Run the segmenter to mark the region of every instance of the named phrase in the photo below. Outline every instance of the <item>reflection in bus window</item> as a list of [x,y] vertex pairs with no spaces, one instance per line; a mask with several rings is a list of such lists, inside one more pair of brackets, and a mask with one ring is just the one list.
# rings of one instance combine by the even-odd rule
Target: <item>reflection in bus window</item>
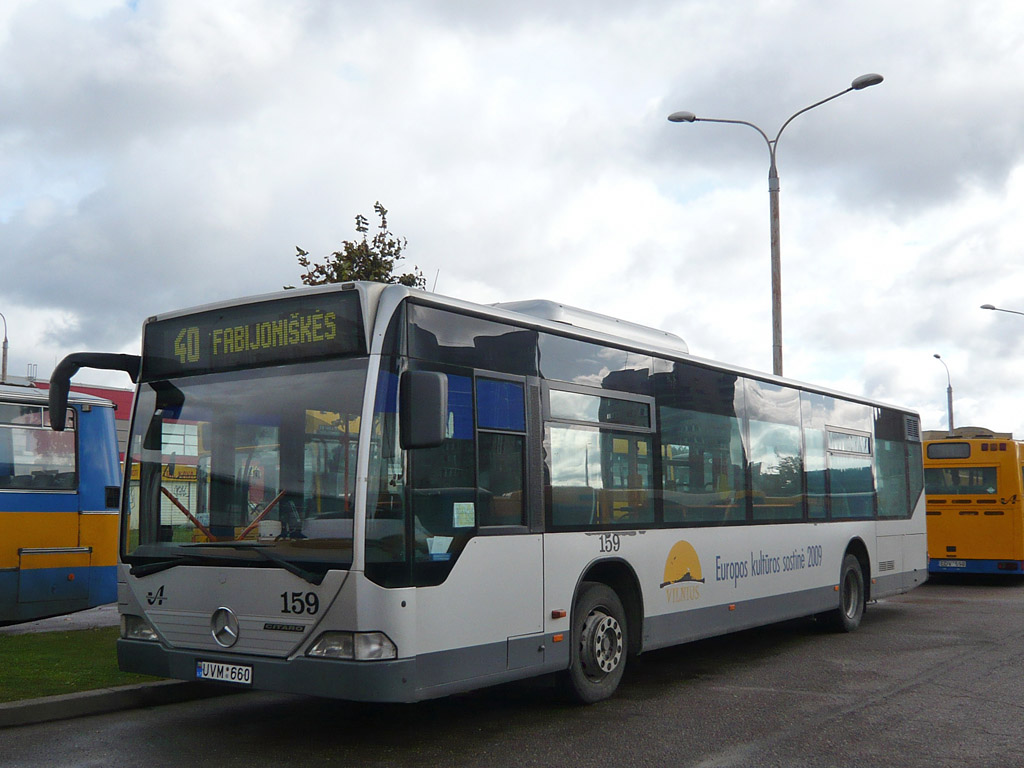
[[550,394],[550,403],[551,417],[555,419],[650,428],[650,405],[644,402],[629,400],[618,397],[609,397],[551,389]]
[[589,428],[552,425],[550,429],[551,460],[550,481],[552,523],[556,526],[634,525],[653,521],[651,442],[649,436],[623,432],[603,431]]
[[664,406],[659,408],[659,417],[665,448],[666,460],[663,464],[664,514],[666,522],[680,523],[693,522],[737,522],[746,519],[745,480],[746,453],[742,438],[741,423],[738,417],[685,410]]
[[475,448],[474,443],[472,383],[470,377],[448,374],[448,389],[447,435],[441,446],[412,451],[412,487],[411,498],[415,532],[414,559],[421,562],[448,562],[461,550],[477,525],[476,510]]
[[524,525],[523,486],[525,435],[481,432],[479,438],[480,526]]
[[864,456],[840,454],[829,454],[829,471],[831,514],[834,519],[869,518],[874,515],[874,492],[872,468],[872,460],[870,456]]
[[[192,551],[200,545],[247,542],[284,551],[305,563],[321,562],[325,552],[350,548],[355,482],[355,448],[359,435],[359,409],[364,363],[331,363],[297,366],[287,372],[267,368],[245,378],[245,387],[237,385],[243,374],[232,372],[182,378],[175,382],[159,381],[143,385],[137,397],[137,418],[129,452],[131,486],[128,495],[127,554],[154,557],[180,546]],[[244,557],[244,549],[223,546],[216,551],[221,558]]]
[[823,430],[807,428],[803,431],[806,451],[805,462],[807,503],[809,519],[814,520],[824,519],[828,516],[827,477],[827,454],[825,448],[825,434]]
[[[407,557],[404,451],[400,447],[397,411],[398,385],[399,378],[395,370],[385,368],[378,379],[372,427],[370,431],[370,481],[367,486],[366,558],[368,570],[380,584],[408,583],[409,575],[404,567]],[[384,360],[386,365],[395,361]]]
[[904,443],[900,441],[876,438],[876,446],[878,509],[879,517],[906,517],[910,512],[907,476],[907,461]]
[[[58,433],[42,427],[42,409],[37,407],[6,405],[6,415],[19,426],[0,424],[0,489],[43,490],[74,490],[77,485],[77,479],[73,411],[69,411],[67,431]],[[27,423],[33,426],[20,426]]]
[[749,424],[750,438],[750,455],[753,513],[754,520],[802,519],[802,483],[801,435],[799,426],[773,424],[751,420]]
[[334,411],[307,410],[304,458],[304,489],[303,504],[307,517],[352,517],[356,462],[356,450],[359,433],[359,414],[344,414]]

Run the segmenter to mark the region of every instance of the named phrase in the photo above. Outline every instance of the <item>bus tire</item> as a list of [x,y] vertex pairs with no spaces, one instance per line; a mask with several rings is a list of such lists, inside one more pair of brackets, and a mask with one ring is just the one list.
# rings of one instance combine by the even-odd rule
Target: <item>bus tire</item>
[[567,672],[568,690],[577,701],[589,704],[608,698],[614,693],[623,675],[628,650],[628,630],[622,603],[615,591],[603,584],[594,582],[583,582],[572,614],[570,667]]
[[823,615],[826,622],[831,629],[837,632],[852,632],[858,628],[865,610],[866,594],[864,577],[860,562],[856,556],[848,553],[844,558],[840,574],[839,589],[840,604],[837,608]]

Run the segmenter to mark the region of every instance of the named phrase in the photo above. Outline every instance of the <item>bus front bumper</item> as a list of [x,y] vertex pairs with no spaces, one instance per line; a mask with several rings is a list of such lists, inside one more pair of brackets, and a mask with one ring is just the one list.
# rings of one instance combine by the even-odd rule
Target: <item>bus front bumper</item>
[[207,684],[229,686],[241,690],[267,690],[370,702],[412,702],[422,697],[417,695],[415,659],[403,659],[384,661],[350,661],[301,657],[286,659],[204,652],[168,648],[159,642],[119,639],[117,643],[118,666],[123,671],[189,681],[202,681],[197,672],[201,662],[251,670],[248,682],[211,682]]

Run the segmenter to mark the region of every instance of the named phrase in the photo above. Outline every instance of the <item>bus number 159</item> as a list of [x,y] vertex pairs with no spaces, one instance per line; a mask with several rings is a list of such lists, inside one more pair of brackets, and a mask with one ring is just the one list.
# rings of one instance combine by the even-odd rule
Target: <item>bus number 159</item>
[[282,600],[282,608],[281,613],[288,614],[306,614],[313,615],[317,613],[319,608],[319,602],[317,594],[313,592],[308,592],[304,593],[300,592],[284,592],[279,595]]

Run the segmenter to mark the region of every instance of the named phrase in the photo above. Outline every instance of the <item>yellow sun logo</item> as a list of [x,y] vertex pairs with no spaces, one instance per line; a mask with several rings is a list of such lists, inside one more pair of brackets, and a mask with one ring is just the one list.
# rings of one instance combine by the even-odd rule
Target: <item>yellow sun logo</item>
[[670,585],[688,582],[704,582],[700,564],[696,551],[690,543],[684,540],[679,540],[670,550],[666,562],[663,582],[659,585],[663,588]]

